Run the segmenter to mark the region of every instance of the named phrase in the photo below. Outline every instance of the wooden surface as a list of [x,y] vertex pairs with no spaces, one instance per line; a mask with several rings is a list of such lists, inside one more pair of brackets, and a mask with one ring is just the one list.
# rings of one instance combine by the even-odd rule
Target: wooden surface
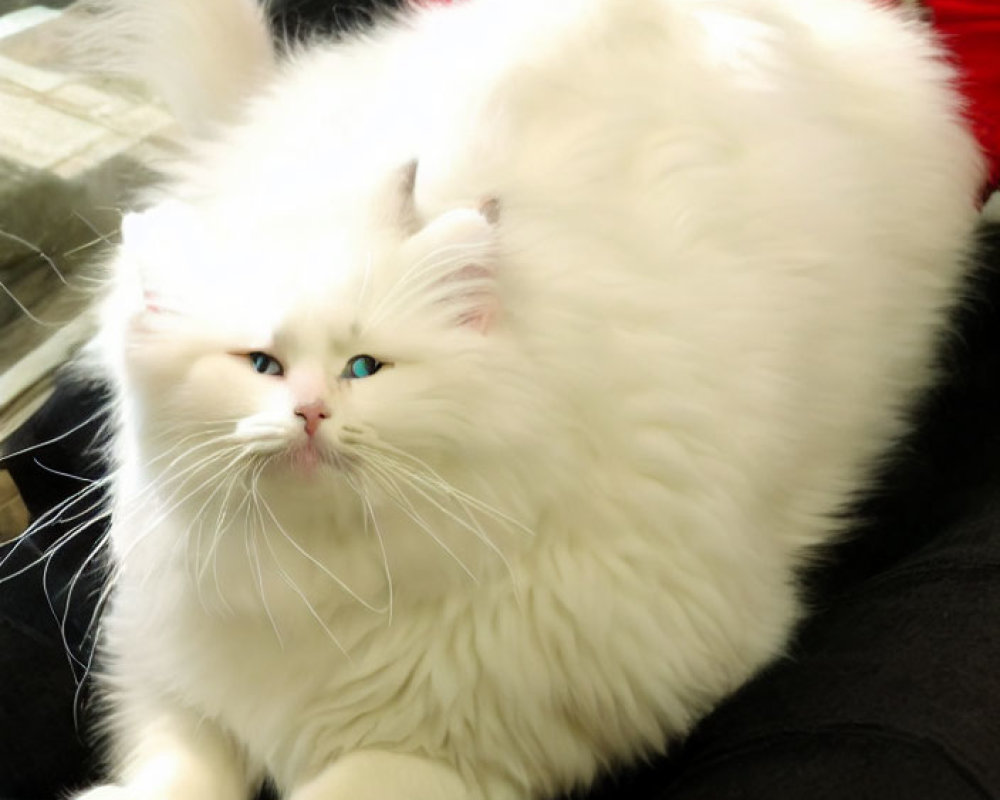
[[16,537],[25,529],[28,521],[28,515],[15,486],[9,475],[6,471],[0,471],[0,543]]

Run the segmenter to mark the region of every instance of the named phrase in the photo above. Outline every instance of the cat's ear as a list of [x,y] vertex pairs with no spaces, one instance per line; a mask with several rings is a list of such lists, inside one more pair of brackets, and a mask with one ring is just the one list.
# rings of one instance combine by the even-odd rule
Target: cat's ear
[[384,221],[392,230],[400,232],[405,236],[413,235],[420,229],[421,223],[415,204],[415,190],[418,165],[418,161],[413,159],[391,172],[383,183],[377,190],[374,207],[384,211]]
[[128,275],[120,276],[122,281],[132,286],[141,297],[143,310],[154,315],[183,314],[183,305],[176,289],[184,267],[203,246],[198,240],[198,219],[195,211],[184,203],[170,200],[143,211],[129,213],[122,219],[119,270],[127,270]]
[[80,0],[61,22],[62,57],[69,67],[89,72],[114,73],[145,82],[154,93],[163,98],[174,115],[189,132],[199,134],[210,132],[216,124],[230,120],[246,98],[261,90],[275,67],[275,53],[263,6],[254,0]]
[[486,333],[494,323],[500,311],[496,282],[497,236],[500,207],[498,200],[490,199],[480,204],[477,209],[461,208],[447,212],[434,219],[411,237],[408,248],[413,255],[428,266],[423,271],[428,281],[428,296],[437,307],[444,309],[453,324]]

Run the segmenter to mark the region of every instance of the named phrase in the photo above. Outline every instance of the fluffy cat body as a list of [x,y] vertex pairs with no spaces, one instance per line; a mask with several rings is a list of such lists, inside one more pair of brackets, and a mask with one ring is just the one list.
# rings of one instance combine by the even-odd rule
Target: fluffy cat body
[[[780,650],[799,612],[794,572],[811,550],[838,532],[835,518],[900,429],[907,405],[929,378],[934,343],[958,288],[981,165],[950,88],[950,75],[924,28],[866,0],[472,0],[441,9],[418,9],[367,38],[312,45],[276,62],[258,40],[246,51],[203,19],[184,43],[197,65],[229,77],[171,91],[206,130],[150,209],[126,219],[95,351],[117,385],[117,468],[113,509],[114,593],[101,630],[117,784],[84,793],[88,800],[241,800],[266,773],[294,800],[499,800],[542,796],[591,779],[599,768],[661,749]],[[119,31],[156,30],[153,19],[253,13],[239,0],[130,4],[111,6]],[[149,72],[169,83],[171,54],[151,48]],[[235,70],[224,62],[261,53],[258,70]]]

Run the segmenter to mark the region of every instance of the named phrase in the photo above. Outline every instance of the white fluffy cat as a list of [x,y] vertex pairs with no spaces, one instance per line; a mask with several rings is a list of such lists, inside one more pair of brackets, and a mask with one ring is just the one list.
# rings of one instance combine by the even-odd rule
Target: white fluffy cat
[[189,155],[145,211],[126,218],[95,350],[114,380],[119,405],[112,537],[116,572],[102,638],[116,784],[82,794],[88,800],[243,800],[266,774],[293,800],[527,800],[589,781],[599,768],[661,749],[780,650],[799,613],[795,572],[814,547],[837,534],[836,516],[901,427],[904,410],[929,377],[934,343],[956,294],[982,166],[934,44],[923,26],[869,0],[476,0],[412,11],[365,38],[312,44],[276,58],[259,11],[242,0],[107,0],[101,36],[125,48],[194,130]]

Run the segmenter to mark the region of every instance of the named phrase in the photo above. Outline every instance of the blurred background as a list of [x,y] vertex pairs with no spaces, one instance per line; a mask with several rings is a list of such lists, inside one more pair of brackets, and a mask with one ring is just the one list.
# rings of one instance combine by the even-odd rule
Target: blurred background
[[[176,150],[170,116],[129,83],[65,72],[60,60],[68,0],[0,0],[0,445],[49,397],[57,369],[88,334],[88,321],[84,312],[93,285],[92,270],[103,249],[116,234],[122,202],[151,179],[155,165]],[[0,469],[0,543],[24,530],[27,513],[6,471]]]

